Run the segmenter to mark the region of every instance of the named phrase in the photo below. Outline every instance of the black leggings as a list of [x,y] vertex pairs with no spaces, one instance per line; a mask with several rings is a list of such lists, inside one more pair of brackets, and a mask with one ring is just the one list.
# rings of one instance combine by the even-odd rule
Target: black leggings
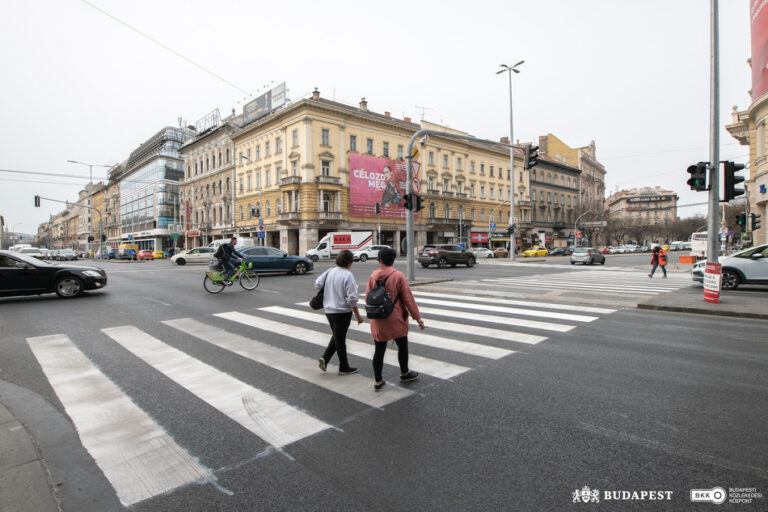
[[332,333],[330,341],[322,357],[328,364],[335,353],[338,354],[339,362],[339,370],[344,371],[350,368],[348,361],[346,346],[346,336],[351,322],[352,312],[344,313],[330,313],[326,314]]
[[[375,341],[375,351],[373,359],[373,368],[376,382],[381,382],[384,358],[388,341]],[[394,341],[398,348],[398,357],[401,373],[405,374],[409,372],[408,363],[409,356],[408,351],[408,341],[407,336],[399,338],[395,338]]]

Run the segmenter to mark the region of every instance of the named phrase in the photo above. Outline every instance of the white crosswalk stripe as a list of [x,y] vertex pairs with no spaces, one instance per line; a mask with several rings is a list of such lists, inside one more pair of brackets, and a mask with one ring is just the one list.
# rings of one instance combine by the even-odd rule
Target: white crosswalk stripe
[[607,273],[601,270],[582,270],[553,274],[544,274],[528,276],[483,279],[483,282],[495,283],[530,288],[565,289],[587,291],[601,291],[613,293],[639,295],[653,295],[672,292],[690,284],[690,277],[686,274],[669,273],[665,280],[659,272],[652,281],[645,273],[637,272]]
[[[415,394],[408,386],[391,383],[380,392],[374,391],[369,366],[356,375],[337,376],[335,371],[320,372],[316,359],[278,346],[283,339],[292,347],[300,347],[293,340],[325,348],[332,336],[324,313],[309,311],[304,303],[290,307],[271,306],[245,312],[227,311],[204,318],[174,318],[138,327],[129,325],[101,328],[101,332],[123,348],[119,355],[143,361],[142,371],[155,372],[196,396],[212,408],[211,412],[233,421],[278,450],[301,439],[335,427],[283,397],[260,389],[258,383],[247,383],[197,357],[168,344],[160,338],[168,336],[192,338],[244,358],[243,363],[273,369],[331,396],[366,407],[383,408]],[[123,504],[127,506],[193,482],[215,482],[214,473],[196,460],[189,447],[180,447],[156,420],[144,411],[77,347],[65,334],[28,338],[29,346],[77,430],[83,444],[113,486]],[[415,290],[415,294],[428,330],[411,329],[408,337],[411,344],[410,366],[427,378],[452,379],[487,363],[511,356],[524,345],[535,345],[548,339],[551,333],[564,333],[616,311],[612,309]],[[370,361],[374,351],[368,322],[358,326],[353,322],[347,342],[347,354]],[[384,362],[399,369],[396,350],[388,350]],[[431,358],[413,352],[417,346],[427,347]],[[146,379],[160,389],[164,380]],[[269,374],[256,371],[254,379]]]
[[123,505],[128,506],[193,482],[212,478],[210,471],[202,466],[182,448],[175,443],[152,418],[137,406],[78,349],[66,335],[59,334],[26,339],[55,392],[75,426],[83,445],[112,485]]

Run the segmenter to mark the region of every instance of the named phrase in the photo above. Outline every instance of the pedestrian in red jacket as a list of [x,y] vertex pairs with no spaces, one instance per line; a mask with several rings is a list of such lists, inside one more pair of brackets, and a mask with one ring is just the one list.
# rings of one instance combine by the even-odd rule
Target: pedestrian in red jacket
[[664,276],[662,277],[667,278],[666,263],[667,265],[667,256],[666,252],[658,245],[653,245],[651,265],[652,263],[652,270],[648,275],[651,279],[657,268],[657,267],[661,266]]
[[376,280],[386,280],[384,287],[394,303],[394,308],[391,314],[386,318],[370,320],[372,336],[375,342],[375,351],[373,359],[373,367],[375,378],[374,389],[378,391],[385,385],[382,375],[384,357],[388,340],[393,339],[398,347],[398,360],[400,368],[400,382],[408,382],[418,379],[419,373],[409,370],[408,361],[409,357],[408,349],[409,315],[418,322],[419,328],[423,330],[425,326],[406,278],[402,273],[393,267],[396,255],[395,251],[390,248],[380,249],[378,256],[379,269],[375,270],[369,278],[366,291],[366,297],[370,290],[376,287]]

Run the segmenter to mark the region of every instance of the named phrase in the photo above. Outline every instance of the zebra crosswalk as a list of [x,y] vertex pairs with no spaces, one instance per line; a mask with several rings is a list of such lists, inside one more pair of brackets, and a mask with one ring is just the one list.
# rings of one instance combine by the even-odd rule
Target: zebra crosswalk
[[603,292],[637,295],[654,295],[672,292],[690,284],[691,280],[688,274],[675,273],[669,272],[666,279],[662,277],[661,271],[657,272],[653,280],[649,279],[647,273],[640,271],[607,271],[602,268],[598,270],[577,270],[569,272],[531,275],[523,276],[483,279],[482,282],[520,287]]
[[[136,401],[127,390],[117,384],[121,376],[115,373],[122,363],[142,372],[142,382],[151,383],[153,396],[161,397],[172,387],[187,391],[221,420],[234,422],[263,443],[263,449],[281,450],[302,439],[332,428],[346,419],[330,418],[320,405],[315,411],[292,401],[290,389],[271,387],[265,372],[234,372],[218,359],[207,361],[203,347],[231,355],[239,367],[268,368],[296,382],[296,387],[309,386],[326,399],[349,401],[349,407],[382,409],[413,395],[419,384],[401,385],[391,382],[380,393],[373,390],[370,364],[360,364],[361,373],[344,376],[318,370],[317,357],[331,338],[326,316],[300,304],[215,313],[202,318],[171,318],[150,324],[106,326],[97,333],[118,364],[102,368],[93,361],[88,343],[73,334],[61,333],[27,338],[28,345],[76,429],[82,443],[115,490],[120,500],[126,507],[194,482],[216,482],[215,472],[198,459],[200,450],[177,443],[172,428],[163,423],[160,404]],[[453,379],[547,340],[549,336],[570,331],[612,313],[613,309],[414,291],[428,330],[411,330],[410,366],[429,380],[442,381]],[[368,324],[351,325],[346,346],[350,357],[370,361],[374,350]],[[399,369],[396,351],[388,350],[384,363]],[[198,350],[193,350],[189,342],[194,339]]]

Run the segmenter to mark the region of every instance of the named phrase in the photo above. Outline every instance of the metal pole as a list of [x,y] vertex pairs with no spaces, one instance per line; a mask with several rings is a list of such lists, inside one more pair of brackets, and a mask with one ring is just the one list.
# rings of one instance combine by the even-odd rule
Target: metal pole
[[707,261],[714,263],[718,262],[719,241],[718,237],[719,225],[718,211],[719,199],[719,77],[718,32],[718,0],[711,0],[711,30],[710,69],[711,75],[710,98],[710,147],[709,178],[710,182],[708,216]]
[[[415,237],[414,220],[414,214],[413,207],[407,211],[406,220],[406,236],[407,278],[409,282],[413,282],[415,278],[414,235]],[[412,163],[413,158],[412,154],[414,135],[411,139],[408,147],[406,189],[406,194],[412,195],[413,190],[412,185],[413,174]]]
[[512,224],[512,218],[515,217],[515,210],[514,206],[515,192],[514,152],[513,123],[512,83],[512,71],[511,69],[507,71],[509,78],[509,100],[510,122],[510,210],[508,227],[510,242],[510,246],[509,257],[511,262],[514,262],[516,249],[516,234],[511,230]]

